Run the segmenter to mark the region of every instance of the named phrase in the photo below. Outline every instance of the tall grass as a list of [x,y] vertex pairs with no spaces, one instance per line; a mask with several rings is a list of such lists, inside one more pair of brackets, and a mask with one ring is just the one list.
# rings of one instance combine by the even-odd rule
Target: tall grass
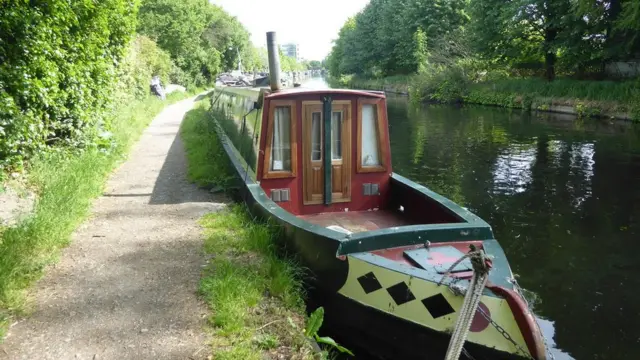
[[[313,359],[310,346],[303,332],[305,320],[302,288],[301,283],[302,272],[296,264],[277,255],[275,243],[280,234],[277,228],[268,224],[257,222],[248,213],[245,206],[238,204],[216,213],[206,215],[200,221],[205,233],[205,252],[210,259],[201,281],[200,292],[212,310],[210,321],[212,329],[212,349],[215,359],[232,360],[255,360],[267,358],[300,359]],[[233,173],[228,159],[214,131],[212,113],[207,110],[208,106],[201,105],[188,113],[181,127],[181,136],[184,141],[187,154],[189,179],[203,185],[224,187]]]
[[233,171],[230,163],[220,143],[215,136],[215,127],[214,123],[210,118],[209,110],[210,104],[207,100],[203,100],[196,105],[192,110],[187,113],[182,123],[180,132],[183,140],[188,161],[187,177],[192,182],[200,186],[209,188],[216,186],[223,188],[227,188],[233,181]]
[[403,94],[407,93],[407,87],[412,77],[411,75],[397,75],[381,78],[365,78],[360,76],[348,75],[344,75],[338,78],[330,78],[329,81],[332,86],[337,87],[344,87],[356,89],[376,90],[394,92]]
[[210,322],[214,330],[213,349],[216,359],[230,359],[239,360],[262,359],[274,352],[285,355],[287,359],[296,358],[301,359],[312,358],[311,349],[303,333],[305,317],[301,291],[301,272],[296,264],[278,257],[274,248],[275,239],[279,236],[278,230],[265,224],[257,223],[248,214],[244,205],[234,205],[220,212],[207,215],[200,221],[206,233],[205,250],[212,257],[201,282],[200,290],[212,311]]
[[496,80],[486,84],[480,84],[480,86],[489,86],[495,91],[535,95],[543,97],[565,98],[586,100],[603,101],[613,101],[623,103],[631,103],[640,101],[640,80],[616,81],[597,81],[587,80],[557,79],[551,82],[539,78],[519,79],[510,78],[506,79]]
[[110,151],[91,149],[80,152],[68,149],[54,149],[35,158],[30,164],[27,175],[29,184],[38,194],[32,214],[14,226],[4,229],[0,235],[0,339],[3,334],[10,316],[23,311],[25,302],[25,289],[41,276],[46,266],[56,260],[60,249],[68,244],[73,232],[87,216],[93,199],[101,194],[105,180],[112,169],[126,154],[132,145],[139,137],[143,130],[167,103],[186,97],[187,94],[171,94],[167,101],[163,102],[155,98],[135,102],[117,112],[112,119],[114,144]]
[[530,109],[535,104],[537,110],[544,110],[550,105],[563,105],[574,106],[579,115],[589,116],[626,113],[634,120],[640,120],[640,79],[621,81],[602,81],[559,78],[551,82],[538,78],[520,78],[510,77],[504,72],[495,71],[483,72],[472,63],[429,68],[422,73],[408,76],[396,76],[380,79],[366,79],[355,76],[342,76],[338,79],[332,79],[332,85],[337,86],[396,91],[403,88],[414,100],[447,103],[463,102]]

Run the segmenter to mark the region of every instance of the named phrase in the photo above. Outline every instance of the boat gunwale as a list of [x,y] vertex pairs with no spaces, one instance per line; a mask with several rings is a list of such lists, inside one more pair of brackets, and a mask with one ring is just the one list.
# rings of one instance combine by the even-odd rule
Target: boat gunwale
[[[381,268],[422,280],[434,283],[438,283],[446,279],[445,274],[438,273],[435,267],[424,268],[406,265],[371,252],[364,252],[351,254],[349,256],[360,260]],[[483,288],[483,295],[499,298],[501,298],[487,287]],[[441,284],[446,287],[449,283],[445,281]],[[462,278],[457,280],[464,281],[469,281],[469,279]]]
[[[408,266],[393,260],[366,250],[365,252],[354,253],[347,255],[376,266],[424,280],[436,283],[440,282],[445,277],[433,268],[428,269],[412,266]],[[484,289],[483,294],[495,297],[502,297],[490,290],[492,288],[499,287],[514,291],[514,285],[505,279],[510,276],[511,271],[506,258],[506,254],[502,251],[496,251],[491,254],[493,258],[492,261],[494,265],[490,274],[490,282],[487,288]],[[496,250],[494,245],[499,242],[495,239],[489,239],[485,240],[467,240],[451,242],[450,243],[482,242],[482,246]],[[407,248],[411,245],[395,246],[386,249],[403,248]],[[448,281],[442,284],[447,285]],[[448,244],[444,242],[440,244]]]
[[[447,241],[483,240],[493,237],[490,227],[487,223],[476,217],[465,223],[424,224],[400,226],[366,231],[347,235],[341,232],[317,225],[300,218],[284,209],[270,199],[258,183],[253,180],[247,173],[236,153],[237,150],[215,119],[217,133],[227,154],[231,160],[236,171],[256,202],[274,216],[283,221],[311,232],[340,242],[336,256],[346,255],[352,253],[371,251],[386,248],[414,245],[426,242],[429,239],[419,237],[410,241],[397,242],[392,246],[383,247],[377,246],[370,246],[362,247],[363,244],[371,245],[369,241],[363,243],[361,240],[394,234],[399,235],[406,239],[406,235],[420,233],[426,235],[432,233],[461,231],[460,235]],[[426,191],[431,191],[421,185],[417,190]],[[411,182],[393,172],[392,177],[397,176]]]
[[[252,195],[255,201],[272,215],[289,224],[340,242],[336,256],[403,246],[416,245],[430,240],[427,235],[436,235],[430,239],[444,242],[478,240],[486,240],[494,237],[490,225],[476,215],[460,206],[443,196],[434,192],[428,188],[396,173],[391,173],[390,181],[398,183],[420,193],[436,202],[462,221],[458,223],[424,224],[408,225],[365,231],[351,234],[347,234],[321,226],[300,218],[286,210],[271,200],[260,186],[259,182],[252,179],[247,173],[249,169],[244,168],[244,162],[238,156],[239,152],[224,131],[218,120],[214,118],[216,125],[216,131],[226,152],[242,181]],[[389,235],[403,239],[390,246],[376,246],[371,240],[380,237],[384,238],[386,243],[389,239]],[[408,236],[421,234],[418,236]]]

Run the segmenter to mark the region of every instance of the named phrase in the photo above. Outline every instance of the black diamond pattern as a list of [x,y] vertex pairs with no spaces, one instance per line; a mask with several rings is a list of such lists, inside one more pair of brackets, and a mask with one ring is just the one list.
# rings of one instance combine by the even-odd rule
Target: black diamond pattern
[[362,276],[361,276],[357,279],[366,294],[373,292],[382,288],[382,286],[377,279],[374,273],[370,272],[366,274]]
[[393,299],[397,305],[401,305],[408,302],[416,299],[414,295],[405,283],[406,282],[401,282],[397,284],[390,287],[386,289],[389,294]]
[[424,299],[423,298],[422,302],[429,312],[434,319],[454,313],[455,311],[446,299],[442,294],[438,294]]

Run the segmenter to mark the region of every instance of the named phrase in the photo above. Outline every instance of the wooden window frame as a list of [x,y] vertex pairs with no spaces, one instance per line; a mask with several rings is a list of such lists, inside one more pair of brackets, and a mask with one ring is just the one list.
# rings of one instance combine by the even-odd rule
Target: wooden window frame
[[[323,151],[321,151],[321,160],[311,160],[311,155],[312,151],[311,146],[311,142],[310,129],[305,120],[311,118],[307,115],[312,115],[316,107],[319,109],[322,117],[322,101],[302,101],[302,120],[301,118],[302,128],[303,144],[308,144],[303,146],[303,177],[302,181],[303,185],[303,192],[302,196],[303,200],[303,205],[315,205],[324,203],[322,199],[315,200],[309,199],[308,192],[309,191],[307,182],[311,176],[310,169],[311,161],[323,161],[324,157]],[[320,126],[321,134],[321,144],[324,139],[323,130],[323,119],[321,116],[321,122]]]
[[[356,169],[358,173],[368,173],[383,172],[387,171],[386,161],[387,157],[387,148],[383,140],[386,138],[383,125],[384,125],[383,99],[359,98],[357,104],[357,157],[356,155],[357,164]],[[368,104],[376,105],[377,117],[376,122],[378,149],[378,158],[380,162],[380,165],[372,166],[362,166],[362,123],[363,119],[362,114],[363,105]]]
[[[297,175],[297,130],[297,109],[295,100],[272,100],[269,104],[268,124],[267,128],[265,152],[263,168],[263,179],[290,178],[295,178]],[[271,156],[273,141],[274,113],[276,107],[290,107],[291,111],[290,122],[290,127],[291,145],[290,149],[291,153],[291,171],[274,171],[270,170],[271,160]]]
[[[352,165],[352,123],[353,119],[352,114],[352,100],[337,100],[332,102],[332,106],[338,107],[343,112],[342,125],[342,159],[338,160],[332,159],[332,166],[335,163],[341,163],[346,172],[344,177],[341,181],[343,182],[343,188],[347,187],[346,197],[342,199],[337,199],[341,193],[336,193],[332,191],[332,203],[350,202],[352,199],[351,183]],[[332,107],[332,115],[334,110]],[[348,148],[346,152],[344,148]]]
[[[332,114],[334,110],[333,107],[337,107],[343,112],[342,135],[343,142],[342,149],[342,160],[332,160],[332,165],[336,162],[342,162],[346,175],[343,185],[347,187],[347,197],[342,199],[332,199],[332,203],[339,203],[350,202],[352,199],[351,179],[352,175],[352,123],[353,119],[352,112],[352,100],[334,100],[332,103]],[[303,147],[303,192],[302,196],[303,200],[303,205],[318,205],[323,203],[323,199],[317,200],[310,200],[307,193],[308,189],[307,181],[310,176],[308,163],[309,165],[311,161],[310,132],[305,121],[307,113],[311,114],[315,111],[314,107],[318,105],[318,109],[322,113],[322,101],[308,100],[310,101],[302,101],[302,129],[303,143],[309,143],[309,145]],[[324,146],[323,149],[321,159],[316,161],[324,161]],[[332,193],[332,197],[338,197],[340,193]],[[321,130],[324,125],[324,117],[321,126]],[[324,134],[320,136],[324,142]],[[347,145],[348,151],[345,150],[345,144]]]

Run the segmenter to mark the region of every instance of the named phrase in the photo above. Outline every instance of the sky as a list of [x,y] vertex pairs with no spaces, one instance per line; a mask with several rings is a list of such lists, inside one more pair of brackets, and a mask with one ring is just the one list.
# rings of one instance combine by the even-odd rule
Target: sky
[[266,31],[277,31],[277,40],[279,44],[290,43],[299,43],[301,57],[308,60],[323,60],[330,51],[333,42],[337,37],[339,30],[347,19],[363,9],[370,0],[226,0],[209,0],[213,3],[220,6],[233,16],[236,16],[251,34],[252,43],[259,47],[266,47]]

